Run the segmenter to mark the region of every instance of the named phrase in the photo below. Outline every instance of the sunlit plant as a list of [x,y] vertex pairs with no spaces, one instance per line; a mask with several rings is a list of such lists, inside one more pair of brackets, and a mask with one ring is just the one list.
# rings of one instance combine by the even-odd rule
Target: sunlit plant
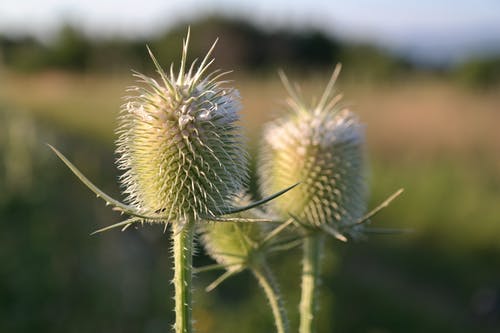
[[[256,208],[239,214],[235,218],[254,221],[255,223],[212,223],[201,226],[201,239],[206,251],[217,263],[198,269],[200,271],[222,268],[227,271],[206,288],[208,292],[213,289],[226,279],[244,270],[248,269],[255,277],[266,295],[273,314],[276,328],[278,333],[289,333],[288,317],[278,285],[268,261],[269,256],[274,253],[292,248],[302,241],[297,237],[284,237],[283,233],[291,222],[274,221],[263,211]],[[273,224],[278,223],[277,227],[272,227],[268,224]]]
[[364,127],[360,123],[356,115],[341,103],[342,96],[334,91],[334,86],[341,67],[338,65],[318,102],[308,105],[298,91],[292,87],[285,75],[281,73],[282,81],[289,94],[286,113],[266,126],[263,137],[261,156],[258,166],[263,194],[270,193],[284,184],[292,182],[302,182],[297,189],[273,201],[270,207],[283,219],[292,218],[299,227],[298,232],[304,236],[303,247],[301,296],[300,309],[300,333],[308,333],[315,332],[314,316],[317,309],[321,262],[325,236],[328,235],[345,242],[349,237],[356,238],[365,232],[365,225],[369,219],[402,192],[397,192],[374,210],[365,215],[368,194],[364,148]]
[[[251,203],[243,195],[248,178],[247,159],[238,122],[240,105],[238,91],[222,78],[228,73],[208,70],[214,61],[211,56],[215,42],[203,59],[187,64],[189,33],[184,41],[179,69],[171,65],[167,73],[149,50],[158,75],[157,79],[135,72],[139,84],[130,88],[119,117],[117,148],[117,164],[122,173],[120,180],[125,198],[124,203],[114,199],[95,186],[56,148],[50,147],[84,184],[116,210],[128,216],[127,220],[99,229],[96,233],[119,227],[123,230],[136,223],[156,223],[171,227],[174,265],[175,311],[175,333],[189,333],[193,331],[192,306],[192,262],[195,231],[200,231],[205,250],[218,264],[200,270],[222,268],[227,271],[206,289],[211,290],[227,278],[245,269],[252,272],[265,292],[273,313],[278,333],[289,333],[288,320],[277,285],[268,265],[268,258],[271,253],[288,250],[298,245],[303,245],[302,293],[300,307],[300,333],[313,333],[325,234],[342,241],[357,237],[369,231],[366,225],[371,217],[402,192],[397,192],[372,211],[366,214],[367,191],[363,127],[354,114],[340,103],[341,96],[335,93],[334,85],[340,70],[338,66],[319,101],[309,106],[282,74],[282,80],[290,95],[287,114],[269,124],[265,129],[258,168],[261,181],[260,188],[264,199]],[[271,206],[265,212],[258,207],[269,202]]]
[[128,90],[130,94],[121,111],[117,145],[118,167],[124,172],[120,178],[127,203],[122,203],[105,194],[93,184],[55,148],[50,147],[87,186],[117,210],[131,216],[123,222],[98,230],[98,232],[121,226],[125,228],[136,222],[160,223],[172,226],[172,236],[174,265],[175,309],[175,332],[192,333],[192,262],[195,225],[207,220],[225,223],[233,220],[222,216],[245,210],[266,202],[283,193],[290,188],[245,207],[235,207],[233,203],[236,194],[241,192],[247,179],[246,154],[243,148],[240,130],[236,123],[239,118],[238,112],[240,107],[238,92],[221,79],[226,73],[218,71],[207,72],[213,61],[211,56],[215,43],[198,65],[196,59],[188,68],[187,57],[189,34],[184,41],[181,62],[177,73],[171,65],[169,73],[165,72],[150,51],[150,55],[155,65],[159,80],[135,72],[139,85]]

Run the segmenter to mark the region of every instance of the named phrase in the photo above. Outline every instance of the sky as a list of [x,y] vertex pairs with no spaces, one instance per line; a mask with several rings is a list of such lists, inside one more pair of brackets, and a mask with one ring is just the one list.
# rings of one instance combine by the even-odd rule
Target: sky
[[98,36],[120,35],[132,37],[145,37],[173,26],[207,14],[216,14],[247,19],[267,29],[290,26],[293,30],[311,26],[320,29],[326,33],[343,39],[357,41],[368,41],[422,61],[439,62],[453,62],[460,61],[472,55],[484,53],[500,53],[500,0],[409,0],[405,1],[387,0],[357,0],[347,1],[309,0],[305,1],[291,0],[254,0],[250,2],[234,0],[186,0],[180,1],[164,0],[0,0],[0,32],[9,35],[33,35],[47,41],[63,23],[71,23],[80,27],[88,34]]

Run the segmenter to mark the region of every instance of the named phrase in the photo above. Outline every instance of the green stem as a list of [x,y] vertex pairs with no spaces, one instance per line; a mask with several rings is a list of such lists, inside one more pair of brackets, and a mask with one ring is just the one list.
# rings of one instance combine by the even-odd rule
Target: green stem
[[252,272],[256,278],[263,289],[267,297],[272,310],[277,330],[278,333],[288,333],[289,331],[288,319],[287,315],[282,299],[280,295],[279,289],[272,273],[268,266],[265,263],[257,267],[252,268]]
[[174,327],[176,333],[192,333],[192,289],[192,266],[193,246],[194,224],[191,220],[184,227],[180,232],[174,227],[172,236],[173,240],[174,270],[174,275],[173,282],[175,289],[175,323]]
[[320,281],[321,258],[324,240],[324,235],[317,233],[304,239],[303,250],[302,273],[302,291],[300,304],[299,308],[300,312],[300,322],[299,333],[316,333],[315,316],[318,306],[318,289]]

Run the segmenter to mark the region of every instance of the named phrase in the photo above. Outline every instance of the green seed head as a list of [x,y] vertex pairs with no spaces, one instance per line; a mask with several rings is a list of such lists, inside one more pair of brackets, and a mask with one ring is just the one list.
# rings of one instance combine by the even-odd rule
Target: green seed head
[[268,125],[265,129],[260,167],[261,188],[266,195],[295,182],[302,182],[297,188],[271,202],[272,206],[280,215],[287,217],[290,213],[299,218],[305,223],[314,227],[326,226],[337,231],[361,218],[365,211],[366,205],[367,189],[365,179],[365,166],[363,150],[364,136],[363,126],[359,124],[358,118],[350,111],[339,104],[340,97],[333,92],[333,84],[338,74],[338,67],[318,104],[311,107],[305,105],[283,76],[283,80],[291,95],[288,101],[289,111],[285,116]]
[[[238,223],[236,222],[216,222],[204,224],[200,229],[201,233],[201,240],[208,254],[219,264],[225,266],[228,271],[238,271],[258,263],[259,260],[263,258],[262,248],[259,246],[264,237],[264,229],[261,223],[255,222]],[[237,217],[251,219],[260,218],[255,209],[238,214]],[[235,202],[239,205],[251,202],[245,197]]]
[[203,226],[202,241],[207,252],[217,263],[225,266],[230,271],[239,271],[251,265],[257,259],[259,254],[258,247],[259,241],[263,239],[261,229],[257,223],[216,222]]
[[174,74],[172,67],[169,74],[165,74],[151,53],[160,77],[159,81],[137,73],[140,85],[131,89],[132,95],[122,109],[118,132],[117,151],[119,168],[125,171],[120,179],[129,203],[145,214],[162,214],[166,221],[182,221],[218,215],[231,206],[234,194],[239,192],[247,178],[246,163],[246,155],[243,149],[239,128],[236,124],[240,107],[238,92],[234,89],[224,87],[225,81],[219,81],[221,74],[217,71],[207,75],[206,70],[214,60],[209,60],[212,48],[197,67],[195,62],[186,71],[186,58],[189,35],[184,43],[181,65],[178,75]]

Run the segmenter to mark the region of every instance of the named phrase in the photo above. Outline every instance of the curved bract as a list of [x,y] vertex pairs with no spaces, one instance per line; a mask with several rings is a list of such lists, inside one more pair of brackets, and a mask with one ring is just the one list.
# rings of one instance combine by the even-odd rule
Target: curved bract
[[239,95],[235,89],[225,88],[218,72],[206,74],[207,69],[213,61],[209,59],[212,48],[196,68],[196,61],[186,70],[187,43],[185,41],[180,70],[176,76],[171,68],[170,74],[165,73],[151,54],[160,76],[160,82],[138,73],[140,86],[131,88],[132,95],[122,109],[118,132],[120,136],[117,142],[118,165],[124,172],[120,179],[129,204],[145,215],[162,215],[166,221],[183,221],[219,215],[231,208],[232,196],[240,190],[247,178],[246,165],[246,154],[242,146],[242,140],[238,126]]

